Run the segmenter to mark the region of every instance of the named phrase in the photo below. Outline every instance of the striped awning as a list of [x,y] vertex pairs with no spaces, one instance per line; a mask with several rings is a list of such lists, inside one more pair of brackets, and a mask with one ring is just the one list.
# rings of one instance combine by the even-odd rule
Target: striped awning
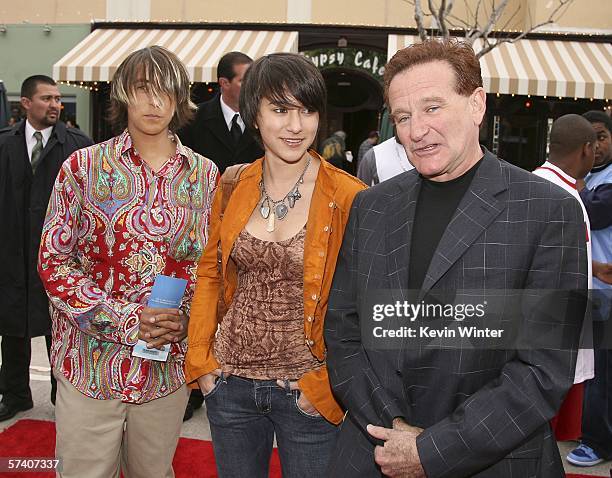
[[[522,39],[514,43],[503,43],[481,57],[480,61],[484,87],[488,93],[512,94],[559,97],[612,99],[612,45],[607,43],[549,40]],[[399,50],[420,41],[419,36],[403,35],[388,35],[388,60]],[[474,45],[475,52],[481,48],[482,43],[478,40]]]
[[132,52],[150,45],[160,45],[175,53],[186,64],[192,82],[209,82],[217,80],[216,72],[217,64],[222,55],[231,51],[241,51],[254,59],[267,54],[277,52],[298,52],[298,33],[294,31],[262,31],[186,29],[96,29],[78,44],[53,66],[53,77],[59,81],[74,81],[85,82],[110,81],[120,63]]

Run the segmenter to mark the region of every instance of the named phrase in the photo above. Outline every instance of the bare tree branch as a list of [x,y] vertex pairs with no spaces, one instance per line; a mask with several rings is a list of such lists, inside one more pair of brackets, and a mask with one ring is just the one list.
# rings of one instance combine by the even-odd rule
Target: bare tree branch
[[547,20],[544,21],[532,26],[513,38],[499,38],[492,42],[489,41],[489,37],[482,37],[485,42],[483,48],[476,53],[476,57],[480,58],[498,46],[503,43],[514,43],[522,39],[527,35],[537,29],[543,26],[555,23],[557,14],[565,7],[568,7],[574,0],[559,0],[559,3],[556,8],[552,11]]
[[421,0],[415,0],[415,15],[414,17],[417,25],[419,36],[422,42],[427,39],[427,32],[424,24],[423,17],[423,13],[421,5]]
[[520,11],[521,10],[521,6],[520,3],[515,11],[505,23],[499,28],[496,29],[498,30],[500,30],[505,31],[509,24],[510,25],[512,21]]
[[487,24],[481,30],[481,36],[488,36],[491,32],[496,24],[507,5],[508,0],[502,0],[496,8],[493,3],[493,9],[489,17]]
[[461,27],[467,30],[471,29],[472,27],[471,23],[460,17],[456,16],[451,13],[449,13],[447,17],[447,22],[449,19],[454,21],[456,25],[457,24],[459,24],[463,26]]
[[439,20],[438,24],[442,38],[448,38],[449,34],[446,22],[447,11],[446,10],[446,0],[441,0],[440,5],[437,16]]
[[478,26],[479,24],[479,19],[480,9],[482,2],[482,0],[478,0],[478,2],[475,11],[476,12],[474,18],[474,26],[475,30]]
[[[567,8],[574,0],[556,0],[557,4],[547,19],[535,25],[531,20],[531,11],[526,12],[531,26],[514,37],[494,38],[493,30],[505,30],[515,19],[521,10],[521,3],[501,27],[498,23],[508,5],[508,0],[478,0],[473,10],[468,1],[464,0],[466,6],[467,18],[463,18],[453,15],[452,11],[455,4],[455,0],[441,0],[437,8],[434,0],[428,0],[427,5],[429,12],[423,12],[422,0],[402,0],[414,6],[414,16],[421,41],[425,40],[435,32],[427,30],[437,30],[437,34],[445,38],[449,38],[450,34],[449,28],[465,30],[464,41],[472,45],[479,39],[482,40],[482,48],[477,53],[478,59],[503,43],[513,43],[520,40],[533,31],[543,26],[555,23],[560,16],[564,14]],[[436,23],[429,28],[426,23],[426,17],[433,17]],[[481,10],[487,18],[484,25],[480,24]]]
[[468,17],[471,18],[473,18],[474,14],[474,12],[471,8],[468,2],[468,0],[464,0],[464,4],[465,8],[468,13]]
[[445,10],[445,15],[448,16],[452,10],[454,5],[454,0],[448,0],[447,2],[447,6]]

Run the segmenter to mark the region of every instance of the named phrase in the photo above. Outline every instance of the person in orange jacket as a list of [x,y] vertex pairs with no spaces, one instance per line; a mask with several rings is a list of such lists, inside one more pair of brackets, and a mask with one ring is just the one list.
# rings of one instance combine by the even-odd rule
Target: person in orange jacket
[[[267,477],[275,433],[284,477],[323,476],[335,444],[338,424],[344,413],[334,398],[328,381],[323,325],[334,269],[353,198],[365,186],[357,179],[331,165],[310,148],[315,139],[326,102],[325,83],[319,71],[310,61],[300,55],[279,53],[262,57],[253,64],[246,74],[240,96],[240,110],[245,122],[264,147],[265,156],[244,169],[237,180],[226,207],[222,212],[223,180],[214,200],[208,244],[199,264],[195,296],[192,304],[188,335],[189,347],[186,357],[187,382],[197,382],[205,397],[219,477],[238,476]],[[228,310],[222,318],[218,316],[217,304],[220,293]],[[221,273],[218,264],[218,245],[221,251]]]

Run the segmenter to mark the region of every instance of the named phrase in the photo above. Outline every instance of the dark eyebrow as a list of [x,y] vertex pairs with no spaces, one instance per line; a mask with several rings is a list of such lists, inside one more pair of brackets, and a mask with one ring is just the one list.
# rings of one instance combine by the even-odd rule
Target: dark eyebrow
[[445,102],[444,98],[437,96],[432,96],[430,97],[426,97],[420,100],[421,103],[428,103],[432,102],[437,103],[443,103]]

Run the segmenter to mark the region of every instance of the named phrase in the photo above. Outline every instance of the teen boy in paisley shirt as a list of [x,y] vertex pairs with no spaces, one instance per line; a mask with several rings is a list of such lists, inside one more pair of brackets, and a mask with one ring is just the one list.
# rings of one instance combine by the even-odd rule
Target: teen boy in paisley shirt
[[[57,445],[55,455],[63,460],[62,477],[118,477],[120,468],[127,477],[173,477],[172,461],[188,396],[183,369],[189,305],[193,293],[196,265],[206,242],[211,199],[218,180],[217,168],[211,161],[184,147],[173,133],[193,116],[194,105],[189,98],[189,79],[185,68],[174,54],[155,45],[130,54],[118,68],[111,86],[111,117],[114,124],[125,130],[117,137],[74,153],[63,165],[52,194],[43,231],[39,259],[39,272],[50,299],[53,325],[52,360],[58,383],[56,410]],[[181,309],[153,309],[146,306],[155,278],[160,274],[186,279],[188,283]],[[132,356],[132,348],[140,337],[151,347],[172,344],[166,363]]]

